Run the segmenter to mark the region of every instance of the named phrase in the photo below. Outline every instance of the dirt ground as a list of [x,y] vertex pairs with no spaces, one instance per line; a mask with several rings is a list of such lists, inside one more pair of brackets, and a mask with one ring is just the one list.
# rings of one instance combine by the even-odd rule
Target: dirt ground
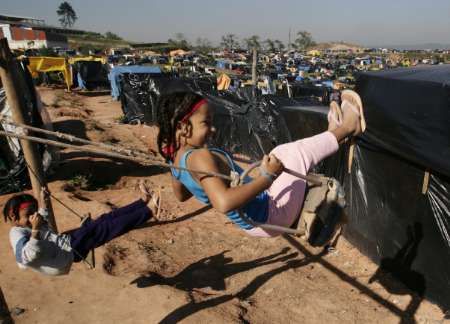
[[[130,203],[139,196],[135,188],[139,179],[145,179],[156,188],[162,188],[163,210],[160,222],[152,221],[146,226],[133,231],[96,250],[96,270],[90,270],[83,264],[75,264],[68,276],[48,277],[29,271],[19,270],[8,242],[8,226],[0,222],[0,236],[3,246],[0,250],[0,285],[15,323],[302,323],[445,323],[444,314],[438,307],[401,288],[401,284],[389,279],[383,280],[383,286],[377,281],[369,284],[369,280],[378,268],[341,237],[336,249],[324,251],[307,247],[301,240],[290,237],[263,239],[247,237],[224,216],[199,204],[193,200],[179,204],[171,194],[169,172],[156,167],[144,167],[67,150],[61,152],[61,160],[48,182],[53,195],[80,214],[90,213],[95,217],[115,207]],[[57,130],[93,140],[147,150],[154,147],[155,129],[147,126],[132,126],[118,123],[121,115],[120,103],[112,101],[109,96],[85,97],[43,87],[40,92]],[[80,220],[54,199],[53,204],[60,232],[76,226]],[[10,195],[0,197],[1,208]]]

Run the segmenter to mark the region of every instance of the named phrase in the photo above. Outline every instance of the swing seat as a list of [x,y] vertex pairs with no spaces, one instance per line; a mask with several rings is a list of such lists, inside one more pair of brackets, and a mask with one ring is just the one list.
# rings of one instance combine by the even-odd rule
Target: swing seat
[[317,247],[323,247],[333,240],[342,224],[343,216],[343,210],[345,207],[345,196],[344,191],[340,183],[336,179],[327,177],[319,174],[316,177],[323,185],[316,185],[308,183],[307,191],[304,202],[297,225],[298,235],[305,240],[312,246]]

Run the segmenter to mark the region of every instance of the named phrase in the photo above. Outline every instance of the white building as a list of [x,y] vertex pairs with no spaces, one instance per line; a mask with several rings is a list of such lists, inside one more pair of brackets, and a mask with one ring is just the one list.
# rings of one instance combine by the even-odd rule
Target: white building
[[11,16],[0,14],[0,38],[7,38],[10,49],[36,49],[44,47],[48,48],[57,47],[67,49],[68,46],[67,36],[50,31],[51,27],[45,25],[44,21],[35,18]]

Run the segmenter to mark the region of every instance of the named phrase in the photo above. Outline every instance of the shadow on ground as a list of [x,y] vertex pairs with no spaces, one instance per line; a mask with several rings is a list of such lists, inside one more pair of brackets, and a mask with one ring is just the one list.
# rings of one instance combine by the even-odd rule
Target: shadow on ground
[[[61,153],[63,162],[61,162],[54,173],[50,178],[50,181],[62,180],[69,181],[79,178],[86,179],[83,190],[94,191],[114,185],[123,177],[148,177],[167,172],[166,170],[156,166],[145,166],[135,163],[126,161],[124,162],[120,161],[102,160],[95,159],[91,156],[73,159],[66,159],[70,153]],[[79,157],[84,156],[79,152],[75,152]]]

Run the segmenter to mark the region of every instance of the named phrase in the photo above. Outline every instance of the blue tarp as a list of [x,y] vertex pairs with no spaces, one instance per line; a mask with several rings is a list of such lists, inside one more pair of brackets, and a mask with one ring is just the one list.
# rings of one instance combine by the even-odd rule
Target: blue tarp
[[157,74],[161,74],[162,72],[159,66],[141,66],[133,65],[131,66],[117,66],[113,68],[110,72],[108,76],[111,84],[111,94],[114,99],[118,100],[120,93],[120,88],[119,84],[121,75],[125,73],[138,73]]

